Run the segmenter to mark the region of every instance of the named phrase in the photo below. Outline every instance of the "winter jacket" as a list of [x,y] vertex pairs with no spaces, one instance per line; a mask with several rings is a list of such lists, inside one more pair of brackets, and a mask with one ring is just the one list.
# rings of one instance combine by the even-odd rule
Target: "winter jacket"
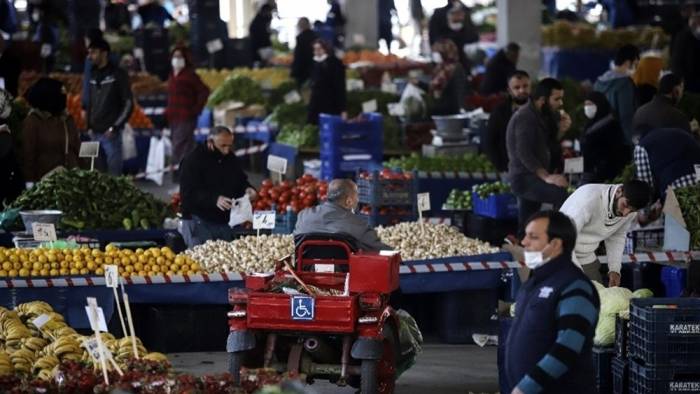
[[433,107],[431,111],[432,115],[451,115],[460,113],[464,105],[465,90],[467,83],[467,77],[463,68],[460,64],[457,64],[451,77],[442,90],[439,97],[434,100]]
[[508,59],[504,50],[500,50],[487,62],[484,78],[481,84],[480,91],[481,95],[488,95],[507,91],[508,85],[508,78],[516,69],[516,65]]
[[686,91],[696,93],[700,93],[700,73],[697,71],[700,70],[700,39],[694,35],[687,26],[677,37],[674,43],[671,60],[671,68],[673,73],[683,78]]
[[17,198],[22,192],[25,186],[23,178],[14,149],[14,141],[12,135],[8,132],[7,125],[3,124],[0,127],[0,186],[0,205],[5,204],[9,204]]
[[301,85],[309,79],[314,69],[313,50],[313,42],[317,39],[317,35],[311,30],[305,30],[296,36],[296,45],[294,49],[294,55],[291,67],[291,75],[296,81],[298,85]]
[[600,307],[598,295],[592,283],[578,267],[572,263],[569,256],[561,255],[532,271],[531,277],[520,289],[516,302],[515,317],[506,340],[504,371],[508,385],[507,394],[516,386],[526,394],[553,393],[580,394],[593,394],[598,392],[591,382],[595,381],[592,353],[593,340]]
[[295,235],[311,233],[342,233],[350,235],[357,240],[361,249],[367,251],[391,250],[392,248],[382,243],[379,238],[375,230],[369,226],[366,220],[346,209],[332,202],[326,202],[320,205],[302,210],[299,214],[294,232]]
[[88,116],[88,128],[94,132],[100,134],[105,132],[111,127],[117,129],[121,129],[128,121],[133,109],[133,99],[129,80],[127,72],[109,63],[104,68],[99,69],[94,66],[91,72],[90,85],[90,95],[87,108]]
[[166,116],[168,121],[171,125],[180,122],[196,120],[206,103],[210,92],[209,89],[202,81],[192,68],[185,68],[179,74],[171,73],[168,83],[168,98],[166,110]]
[[229,220],[230,212],[221,210],[216,206],[219,195],[229,198],[239,198],[243,196],[247,188],[252,187],[237,157],[232,153],[223,156],[218,150],[210,150],[204,145],[200,145],[182,160],[180,179],[183,217],[188,218],[195,215],[206,221],[218,224],[226,224]]
[[22,134],[23,142],[23,168],[26,182],[37,182],[47,173],[59,166],[67,168],[73,168],[78,166],[79,162],[80,137],[74,122],[70,116],[53,116],[46,112],[36,110],[32,110],[24,121]]
[[615,116],[619,121],[624,132],[627,145],[632,145],[632,134],[633,130],[632,125],[633,117],[637,107],[636,89],[632,78],[627,74],[610,70],[603,74],[594,84],[594,90],[604,93],[614,111]]
[[551,157],[549,146],[549,133],[547,123],[531,101],[515,112],[507,125],[506,142],[509,162],[508,167],[509,172],[508,177],[512,179],[524,174],[534,174],[540,169],[546,170],[550,167]]
[[640,107],[636,112],[633,119],[633,129],[636,135],[643,135],[652,130],[666,128],[682,129],[690,133],[691,129],[689,119],[681,110],[674,106],[671,100],[665,96],[657,95],[650,102]]
[[499,172],[506,172],[508,169],[508,156],[506,144],[506,133],[509,122],[514,112],[512,99],[509,97],[507,100],[498,106],[491,112],[488,123],[486,133],[482,138],[482,150]]
[[614,211],[615,193],[621,185],[587,184],[577,189],[566,201],[559,210],[574,220],[577,231],[576,245],[573,256],[573,261],[580,265],[592,264],[597,258],[595,252],[601,242],[605,242],[609,271],[614,272],[620,272],[627,231],[638,214],[632,213],[624,217],[616,216]]
[[324,113],[338,115],[346,110],[346,87],[345,68],[341,61],[333,55],[329,55],[327,59],[320,63],[315,64],[311,82],[311,96],[308,108],[308,123],[317,124],[319,114]]
[[581,143],[582,153],[584,160],[584,178],[587,183],[598,183],[608,181],[613,179],[619,175],[627,164],[631,161],[631,152],[625,144],[624,134],[617,120],[610,114],[595,122],[586,129]]

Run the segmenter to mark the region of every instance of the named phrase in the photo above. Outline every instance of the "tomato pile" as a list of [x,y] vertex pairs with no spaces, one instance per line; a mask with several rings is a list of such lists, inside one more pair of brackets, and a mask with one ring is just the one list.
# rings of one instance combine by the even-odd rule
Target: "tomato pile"
[[294,181],[283,181],[276,185],[269,179],[264,180],[261,187],[258,191],[259,198],[254,202],[254,210],[270,210],[275,204],[277,212],[281,214],[286,212],[289,207],[295,214],[306,208],[314,206],[326,199],[328,187],[327,182],[318,180],[310,174],[306,174]]

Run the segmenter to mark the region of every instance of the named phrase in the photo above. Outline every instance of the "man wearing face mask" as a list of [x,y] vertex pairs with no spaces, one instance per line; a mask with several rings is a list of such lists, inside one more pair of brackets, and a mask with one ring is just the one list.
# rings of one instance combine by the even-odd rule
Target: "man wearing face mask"
[[671,67],[672,71],[684,80],[688,91],[695,93],[700,93],[700,63],[700,10],[695,6],[697,10],[689,17],[687,28],[678,34],[673,44],[673,48],[671,60]]
[[339,115],[346,117],[346,88],[345,67],[342,62],[336,56],[330,43],[319,39],[315,41],[313,45],[314,54],[313,58],[315,63],[310,82],[311,94],[308,110],[307,122],[310,124],[318,124],[320,113]]
[[522,244],[525,248],[525,262],[532,271],[530,279],[521,287],[516,302],[515,318],[506,341],[504,369],[509,392],[513,394],[558,393],[579,394],[597,393],[594,384],[594,368],[591,354],[600,305],[598,295],[592,283],[570,259],[576,243],[576,230],[570,218],[559,211],[536,212],[529,220]]
[[519,219],[519,228],[521,232],[528,217],[535,212],[539,211],[543,203],[549,203],[557,210],[568,196],[566,189],[569,181],[562,175],[552,173],[552,147],[557,141],[558,134],[566,131],[571,125],[571,118],[562,111],[564,90],[560,82],[551,78],[546,78],[539,82],[529,102],[518,110],[509,121],[506,133],[506,142],[508,157],[508,177],[513,193],[518,197]]
[[[168,80],[168,100],[165,114],[171,130],[173,150],[172,155],[172,163],[179,164],[183,157],[194,149],[195,145],[194,133],[197,123],[197,119],[207,101],[209,94],[209,89],[201,80],[192,66],[188,50],[183,47],[177,47],[172,53],[171,61],[172,67],[172,72]],[[177,171],[173,176],[177,180]]]
[[670,128],[681,129],[691,133],[691,127],[688,118],[677,106],[682,97],[684,89],[684,84],[682,79],[675,74],[670,73],[663,76],[659,82],[659,89],[657,95],[648,103],[640,107],[636,112],[634,116],[633,128],[636,136],[642,136],[649,131],[662,128]]
[[613,68],[598,78],[594,85],[594,90],[604,93],[611,106],[625,133],[626,139],[626,145],[632,146],[632,119],[637,108],[636,88],[632,79],[632,76],[639,61],[640,55],[639,50],[635,45],[627,44],[618,49],[613,61]]
[[446,21],[445,29],[437,33],[435,42],[444,39],[448,39],[454,43],[458,50],[459,58],[460,63],[468,75],[471,73],[471,62],[467,56],[464,49],[467,44],[477,42],[479,38],[478,34],[471,21],[471,16],[468,9],[460,4],[454,5],[445,15]]
[[293,235],[316,233],[323,233],[334,234],[341,233],[349,235],[358,241],[358,246],[363,250],[370,251],[391,250],[392,248],[382,243],[375,230],[371,228],[366,220],[354,213],[359,201],[357,185],[352,180],[346,179],[334,179],[329,184],[328,188],[327,201],[319,205],[302,210],[299,214]]
[[482,150],[499,172],[507,172],[508,168],[508,157],[506,145],[506,133],[509,122],[512,116],[519,108],[527,103],[529,99],[531,91],[531,84],[529,74],[521,70],[515,70],[508,78],[508,97],[505,102],[496,107],[490,114],[486,133],[483,137]]
[[183,159],[181,167],[181,189],[183,222],[182,235],[189,248],[203,243],[209,240],[231,240],[233,236],[232,230],[228,225],[231,209],[235,199],[241,198],[246,193],[253,201],[258,195],[251,185],[237,158],[232,151],[234,136],[230,130],[223,126],[215,126],[210,133],[209,139],[205,145],[199,145]]
[[314,54],[313,43],[318,38],[316,34],[311,28],[310,22],[308,18],[302,16],[297,23],[298,34],[296,37],[296,44],[294,50],[293,63],[292,61],[290,76],[296,80],[298,86],[301,87],[310,77],[314,67]]
[[583,271],[589,279],[603,283],[600,271],[601,265],[595,253],[600,243],[604,241],[608,262],[608,283],[609,287],[619,286],[621,265],[627,231],[637,216],[637,211],[646,207],[649,203],[651,191],[648,185],[641,181],[633,180],[621,185],[587,184],[577,189],[565,202],[560,211],[574,220],[578,236],[573,256],[573,261],[581,266]]

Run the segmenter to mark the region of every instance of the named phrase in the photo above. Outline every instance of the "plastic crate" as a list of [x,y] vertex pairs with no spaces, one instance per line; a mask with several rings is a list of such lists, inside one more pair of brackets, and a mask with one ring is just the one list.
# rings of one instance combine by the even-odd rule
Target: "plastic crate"
[[294,232],[295,227],[298,215],[291,210],[287,210],[285,214],[279,214],[275,215],[275,227],[272,231],[273,234],[290,234]]
[[614,345],[617,357],[621,358],[626,359],[628,354],[628,345],[629,325],[629,321],[622,318],[618,315],[615,319],[615,343]]
[[627,394],[629,391],[629,387],[628,382],[629,376],[628,361],[622,358],[618,357],[614,357],[612,361],[613,387],[613,394]]
[[700,393],[700,366],[652,366],[644,365],[634,360],[629,360],[629,394],[648,394],[685,393]]
[[369,204],[374,206],[395,205],[401,205],[412,206],[416,204],[416,182],[414,177],[407,179],[380,179],[378,171],[372,171],[369,179],[357,176],[357,181],[360,203]]
[[379,163],[383,160],[383,130],[382,115],[374,113],[364,114],[365,121],[345,121],[340,116],[321,114],[319,124],[320,158],[324,164],[328,163],[327,174],[347,172],[354,172],[361,168],[368,169],[366,163],[356,163],[361,161]]
[[646,365],[694,365],[700,372],[700,299],[688,298],[647,298],[643,299],[632,299],[631,304],[629,336],[629,352],[630,358],[638,359]]
[[661,269],[661,280],[665,288],[665,297],[680,297],[685,290],[687,278],[687,269],[666,266]]
[[361,170],[372,171],[382,168],[381,159],[377,160],[354,160],[332,159],[325,159],[322,155],[321,160],[322,161],[320,175],[321,173],[321,179],[329,181],[336,178],[352,178],[354,174]]
[[662,250],[664,237],[664,227],[659,227],[657,228],[644,228],[631,231],[627,233],[624,252],[626,254],[631,254],[643,252],[652,252]]
[[595,370],[595,382],[599,394],[611,394],[613,389],[612,360],[615,355],[615,351],[614,347],[593,347],[592,352],[593,362]]
[[481,199],[477,193],[473,193],[473,209],[474,213],[480,215],[496,219],[510,219],[517,218],[518,212],[517,200],[514,194],[507,193],[488,196],[486,199]]

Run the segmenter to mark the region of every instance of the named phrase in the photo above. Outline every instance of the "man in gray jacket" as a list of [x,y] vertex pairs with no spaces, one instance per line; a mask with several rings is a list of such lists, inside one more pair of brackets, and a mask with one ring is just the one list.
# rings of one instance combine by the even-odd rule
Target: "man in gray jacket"
[[96,40],[90,43],[88,55],[93,65],[91,72],[89,84],[89,97],[86,110],[88,128],[94,141],[100,142],[100,158],[99,162],[102,168],[112,175],[121,175],[122,169],[122,153],[121,132],[131,116],[133,108],[132,94],[128,75],[125,71],[114,65],[109,61],[110,45],[103,40]]
[[358,241],[359,248],[366,251],[392,250],[393,248],[381,242],[375,230],[370,227],[367,221],[354,213],[359,201],[357,185],[352,180],[346,179],[335,179],[330,182],[328,189],[327,201],[314,207],[304,209],[299,214],[295,229],[294,235],[313,233],[344,234],[349,235]]
[[563,87],[558,80],[547,78],[539,82],[529,103],[520,108],[513,116],[508,124],[506,135],[506,142],[509,162],[508,169],[508,179],[514,194],[518,197],[519,215],[519,232],[523,230],[527,220],[531,215],[540,210],[543,203],[552,204],[557,210],[567,198],[566,188],[568,183],[564,176],[550,173],[551,161],[551,153],[550,148],[554,143],[558,143],[558,135],[566,131],[571,125],[571,118],[565,113],[559,113],[563,105]]

